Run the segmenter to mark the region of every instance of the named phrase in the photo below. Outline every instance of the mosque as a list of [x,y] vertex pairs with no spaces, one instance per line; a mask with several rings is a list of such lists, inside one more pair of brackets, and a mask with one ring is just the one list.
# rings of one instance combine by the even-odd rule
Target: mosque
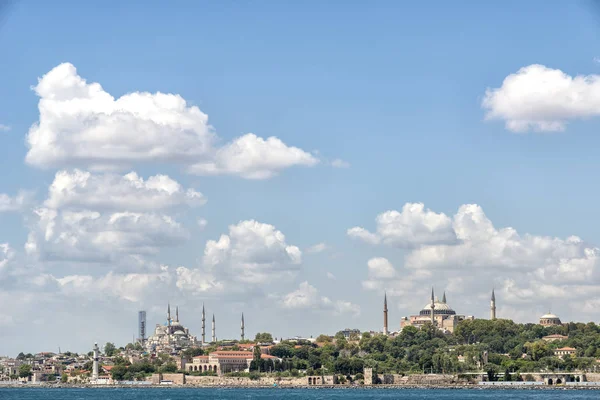
[[[215,316],[213,313],[212,319],[211,340],[207,343],[206,332],[206,315],[204,303],[202,307],[202,331],[200,340],[191,334],[188,328],[184,327],[179,320],[179,316],[178,307],[176,307],[175,315],[175,319],[172,319],[171,314],[170,304],[168,304],[167,311],[167,321],[163,324],[157,324],[154,331],[154,334],[146,339],[145,344],[147,350],[152,352],[170,350],[178,350],[189,347],[204,345],[211,343],[217,342]],[[245,339],[245,327],[244,316],[242,313],[241,320],[241,340]]]
[[[179,320],[179,316],[178,307],[176,307],[175,319],[172,319],[171,314],[170,303],[167,309],[167,321],[163,324],[157,324],[154,331],[154,334],[147,339],[145,344],[148,350],[152,351],[163,350],[167,348],[174,349],[179,349],[191,346],[197,345],[198,341],[196,337],[190,334],[189,329],[182,325]],[[203,310],[203,335],[204,333],[204,308]]]
[[[444,332],[453,333],[458,323],[464,320],[471,320],[475,317],[457,314],[447,302],[446,294],[444,293],[441,301],[435,296],[432,288],[430,302],[423,307],[419,314],[408,317],[402,317],[400,324],[401,329],[407,326],[412,326],[420,328],[426,323],[430,323]],[[492,315],[495,319],[495,298],[492,292]]]
[[[401,330],[407,326],[412,326],[420,328],[427,323],[431,324],[446,333],[453,333],[458,324],[462,321],[467,320],[475,320],[474,316],[467,316],[457,314],[448,303],[445,292],[444,293],[441,301],[435,297],[433,287],[432,289],[430,302],[421,309],[419,314],[401,318],[400,325]],[[553,314],[549,313],[540,317],[539,324],[545,327],[562,325],[560,318]],[[390,334],[388,328],[388,317],[387,296],[385,293],[384,298],[384,323],[383,334],[386,335]],[[490,302],[490,320],[496,320],[496,301],[494,289],[492,291]]]

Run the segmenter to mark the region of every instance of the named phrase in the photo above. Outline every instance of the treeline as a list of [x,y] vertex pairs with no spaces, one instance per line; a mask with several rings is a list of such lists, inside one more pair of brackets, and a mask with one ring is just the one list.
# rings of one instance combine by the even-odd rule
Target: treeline
[[[365,333],[359,341],[357,337],[347,340],[340,331],[333,339],[322,335],[317,338],[318,345],[307,342],[292,343],[283,342],[270,348],[270,354],[283,360],[279,363],[256,359],[253,365],[254,370],[263,372],[287,370],[306,370],[308,374],[332,373],[350,375],[362,372],[364,367],[374,367],[380,373],[455,373],[478,371],[523,373],[545,370],[590,370],[596,366],[596,359],[600,358],[600,327],[593,323],[572,323],[554,327],[545,327],[535,324],[518,324],[508,320],[470,320],[460,322],[453,334],[445,334],[428,324],[421,329],[406,327],[395,337]],[[576,357],[554,357],[554,349],[566,346],[576,348]],[[567,340],[548,342],[541,338],[553,334],[568,336]]]

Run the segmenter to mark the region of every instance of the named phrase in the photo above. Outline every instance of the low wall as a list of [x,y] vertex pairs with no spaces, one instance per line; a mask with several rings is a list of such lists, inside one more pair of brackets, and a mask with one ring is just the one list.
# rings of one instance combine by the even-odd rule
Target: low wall
[[152,375],[151,380],[152,384],[160,384],[161,381],[171,381],[177,385],[182,385],[186,383],[186,376],[181,373],[159,373]]
[[390,374],[381,374],[377,376],[381,381],[382,384],[391,385],[443,385],[447,384],[458,383],[458,379],[456,375],[433,374],[412,374],[408,375]]
[[186,376],[186,385],[205,386],[239,386],[243,387],[262,386],[271,386],[275,385],[282,386],[307,386],[307,378],[288,378],[262,377],[257,380],[252,380],[247,377],[225,377],[203,376]]

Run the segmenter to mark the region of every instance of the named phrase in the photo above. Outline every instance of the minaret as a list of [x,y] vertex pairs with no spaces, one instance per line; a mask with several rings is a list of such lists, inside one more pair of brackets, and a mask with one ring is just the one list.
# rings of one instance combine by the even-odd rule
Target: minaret
[[206,343],[205,342],[205,310],[204,305],[203,303],[202,316],[202,344]]
[[92,381],[96,381],[98,379],[99,375],[98,369],[99,357],[99,348],[97,342],[95,342],[93,350],[93,370],[91,379]]
[[387,299],[387,295],[384,291],[384,307],[383,312],[384,322],[383,333],[384,335],[388,335],[388,314]]
[[180,322],[179,321],[178,306],[176,306],[176,322]]
[[495,320],[496,318],[496,309],[495,294],[494,290],[492,290],[491,301],[491,308],[490,306],[491,314],[491,320]]
[[244,319],[244,315],[242,312],[241,321],[241,340],[243,341],[245,337],[245,331],[244,333],[245,328]]
[[213,313],[212,324],[212,342],[216,342],[215,327],[215,317]]
[[168,303],[167,320],[167,324],[168,328],[167,330],[168,334],[171,334],[171,318],[170,303]]
[[446,304],[447,303],[445,291],[443,293],[442,303]]
[[431,322],[434,327],[435,325],[434,313],[435,305],[434,294],[434,290],[432,286],[431,301]]

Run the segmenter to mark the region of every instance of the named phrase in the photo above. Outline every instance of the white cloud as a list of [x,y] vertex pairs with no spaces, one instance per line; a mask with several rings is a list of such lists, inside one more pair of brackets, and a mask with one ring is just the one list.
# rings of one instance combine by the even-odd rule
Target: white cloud
[[350,163],[345,161],[341,159],[334,159],[331,163],[331,165],[335,168],[350,168]]
[[184,267],[177,267],[176,272],[177,276],[176,285],[178,289],[194,294],[207,294],[222,293],[224,290],[226,285],[222,282],[219,281],[207,271],[202,269],[191,269]]
[[402,248],[410,248],[418,246],[442,243],[456,243],[456,235],[452,228],[451,219],[442,213],[437,213],[425,209],[423,203],[406,203],[400,212],[394,210],[384,212],[376,217],[377,229],[375,234],[361,227],[350,228],[347,232],[349,236],[357,238],[371,244],[383,243]]
[[315,166],[319,161],[310,154],[298,148],[285,145],[281,140],[275,137],[270,137],[265,140],[250,133],[236,139],[231,143],[218,150],[213,159],[190,166],[189,172],[200,175],[237,175],[249,179],[266,179],[275,176],[280,170],[294,166]]
[[199,218],[197,221],[197,223],[199,227],[201,230],[205,229],[208,224],[208,222],[207,220],[203,218]]
[[325,243],[321,242],[321,243],[316,244],[307,248],[306,251],[308,253],[314,254],[323,252],[324,251],[328,249],[328,247]]
[[104,262],[127,261],[122,259],[124,255],[154,254],[162,247],[175,245],[187,240],[187,233],[180,224],[165,214],[122,212],[104,214],[94,211],[58,211],[46,208],[40,208],[36,210],[36,223],[29,235],[26,249],[44,261],[60,261]]
[[231,174],[250,179],[265,179],[276,175],[281,170],[294,166],[313,166],[319,163],[317,159],[299,148],[288,146],[276,137],[264,139],[250,133],[240,137],[220,148],[214,146],[219,139],[208,122],[208,116],[197,107],[189,105],[181,96],[173,94],[138,92],[128,93],[116,99],[108,93],[97,83],[89,83],[78,75],[76,68],[70,63],[64,63],[54,68],[40,79],[34,89],[39,98],[39,121],[30,128],[27,138],[29,149],[25,160],[31,165],[39,167],[82,167],[94,170],[121,170],[143,163],[172,163],[187,166],[191,173],[206,175]]
[[600,64],[600,57],[594,57],[593,60],[594,63],[596,64]]
[[320,295],[317,289],[306,281],[299,284],[298,289],[287,294],[283,297],[282,304],[282,308],[293,309],[304,309],[325,310],[329,310],[336,314],[351,314],[355,316],[360,315],[360,308],[358,305],[345,301],[332,301],[328,298]]
[[504,120],[508,130],[516,132],[539,131],[563,131],[569,120],[583,119],[600,115],[600,75],[586,75],[570,76],[560,70],[546,67],[542,65],[535,64],[522,68],[517,72],[506,77],[500,88],[487,89],[481,106],[486,110],[485,119],[490,120],[497,119]]
[[369,277],[373,279],[384,279],[393,278],[396,276],[396,272],[392,264],[386,258],[380,257],[372,258],[367,262],[369,273]]
[[3,271],[5,271],[8,265],[9,261],[13,258],[14,254],[14,253],[8,243],[0,243],[0,278],[3,274]]
[[287,244],[283,233],[271,225],[252,220],[240,221],[237,225],[229,225],[229,235],[222,235],[218,241],[212,240],[207,241],[204,254],[204,265],[216,273],[222,274],[235,281],[255,284],[277,279],[287,276],[293,275],[297,272],[302,260],[302,254],[299,247]]
[[329,273],[328,271],[326,275],[328,279],[332,280],[336,280],[336,278],[334,274],[330,272]]
[[60,171],[56,173],[53,183],[49,187],[48,199],[44,203],[46,207],[57,209],[67,207],[74,207],[80,209],[112,209],[134,211],[155,211],[181,205],[192,206],[200,206],[206,203],[206,198],[199,192],[192,189],[185,189],[176,181],[165,175],[158,175],[152,176],[145,180],[133,171],[123,176],[111,174],[94,174],[76,169],[72,171]]
[[3,193],[0,193],[0,212],[20,211],[31,202],[31,193],[23,191],[20,191],[15,198]]
[[506,306],[533,307],[533,321],[540,305],[548,304],[559,298],[564,299],[558,306],[582,316],[581,311],[576,305],[581,303],[581,296],[595,296],[594,292],[600,285],[600,249],[587,244],[575,235],[564,239],[519,233],[511,227],[495,228],[478,204],[461,205],[451,220],[451,228],[457,241],[449,243],[427,244],[412,248],[405,254],[403,268],[395,269],[387,259],[375,258],[368,261],[368,277],[363,283],[364,289],[380,291],[387,289],[390,296],[401,296],[412,308],[427,299],[426,288],[431,285],[441,286],[468,304],[476,304],[489,298],[490,289],[496,286],[496,294]]
[[11,130],[11,127],[7,125],[1,124],[0,125],[0,132],[7,132]]
[[34,90],[40,98],[39,105],[40,121],[31,127],[26,140],[30,148],[25,160],[32,165],[44,167],[52,166],[81,165],[99,168],[108,168],[131,165],[140,162],[179,162],[190,161],[208,153],[211,148],[214,136],[206,115],[197,106],[188,106],[185,100],[178,95],[158,93],[137,92],[126,94],[116,100],[97,83],[89,83],[78,75],[75,67],[68,63],[63,63],[53,69],[41,78]]
[[71,275],[56,279],[60,291],[67,295],[74,296],[83,296],[87,297],[98,296],[108,296],[135,303],[140,302],[157,291],[164,292],[164,288],[170,284],[172,278],[168,272],[168,268],[164,268],[163,271],[156,273],[137,273],[121,274],[110,272],[105,275],[97,277],[89,275]]

